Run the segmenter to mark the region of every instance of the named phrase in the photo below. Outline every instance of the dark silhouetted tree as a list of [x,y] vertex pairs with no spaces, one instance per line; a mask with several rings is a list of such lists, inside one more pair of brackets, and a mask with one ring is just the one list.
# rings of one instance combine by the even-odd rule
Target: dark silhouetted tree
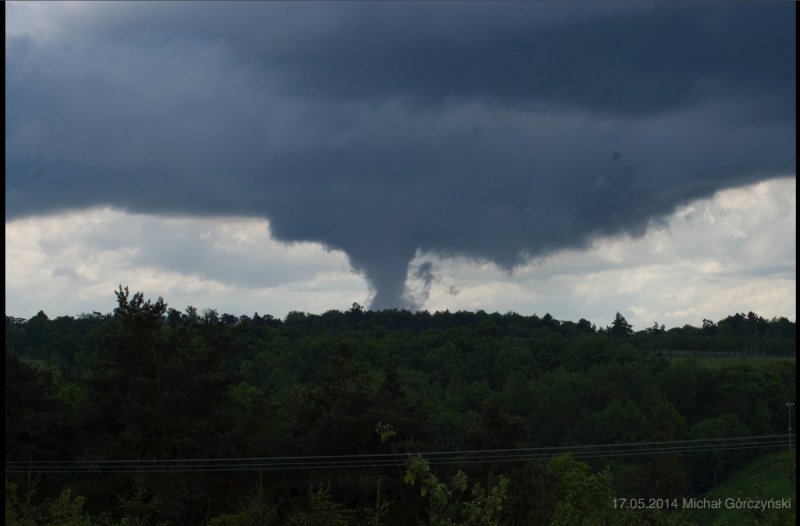
[[614,337],[625,337],[630,336],[633,332],[632,326],[626,320],[618,311],[610,328],[610,334]]

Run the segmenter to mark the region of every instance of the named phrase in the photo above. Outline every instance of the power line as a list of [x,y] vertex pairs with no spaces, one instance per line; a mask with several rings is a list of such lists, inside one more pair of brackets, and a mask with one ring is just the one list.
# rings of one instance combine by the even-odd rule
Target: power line
[[383,457],[396,457],[444,455],[448,456],[455,455],[493,453],[569,450],[593,448],[606,448],[652,446],[675,444],[710,443],[716,442],[764,440],[784,438],[782,434],[745,436],[659,441],[612,443],[557,446],[546,446],[526,448],[485,449],[475,450],[460,450],[396,453],[339,454],[335,455],[257,457],[190,458],[176,459],[126,459],[51,461],[7,461],[6,464],[22,464],[27,465],[31,463],[49,464],[92,463],[134,463],[157,462],[205,462],[220,461],[224,462],[239,461],[299,460],[314,459],[366,458]]
[[[391,460],[379,462],[339,462],[269,465],[250,464],[244,465],[194,466],[160,467],[139,466],[133,467],[117,466],[109,468],[94,468],[90,466],[67,469],[61,469],[57,467],[41,467],[27,469],[23,466],[6,470],[7,473],[122,473],[145,472],[216,472],[293,470],[314,469],[348,469],[392,467],[401,467],[406,465],[406,461]],[[691,453],[752,449],[769,449],[782,448],[785,444],[772,442],[752,445],[709,448],[689,448],[657,451],[618,452],[610,454],[606,452],[579,455],[575,457],[582,459],[645,455]],[[551,459],[550,455],[538,455],[532,456],[520,455],[518,456],[478,458],[474,459],[454,458],[447,458],[429,462],[436,465],[457,464],[471,464],[534,461],[545,461]],[[413,455],[408,455],[409,459],[416,457]]]
[[779,448],[785,446],[785,438],[782,434],[756,436],[632,443],[600,444],[530,448],[375,454],[285,457],[257,457],[206,459],[96,460],[52,461],[6,461],[6,473],[106,473],[153,472],[193,472],[325,469],[344,469],[394,467],[404,466],[411,458],[422,458],[433,464],[469,464],[499,462],[544,461],[557,454],[570,453],[576,458],[606,458],[649,455],[696,453],[718,451]]

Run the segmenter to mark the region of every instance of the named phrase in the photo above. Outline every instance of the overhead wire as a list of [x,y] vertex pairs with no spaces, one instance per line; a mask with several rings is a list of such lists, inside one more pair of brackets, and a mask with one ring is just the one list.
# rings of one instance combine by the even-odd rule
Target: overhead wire
[[269,471],[278,470],[379,468],[405,466],[411,459],[421,458],[432,464],[469,464],[503,462],[543,461],[559,454],[569,453],[575,458],[583,459],[651,455],[695,453],[752,449],[770,449],[786,446],[786,435],[761,435],[754,436],[680,440],[653,442],[636,442],[543,447],[398,453],[270,457],[149,459],[123,459],[52,461],[6,461],[5,466],[6,473],[100,473],[167,472]]

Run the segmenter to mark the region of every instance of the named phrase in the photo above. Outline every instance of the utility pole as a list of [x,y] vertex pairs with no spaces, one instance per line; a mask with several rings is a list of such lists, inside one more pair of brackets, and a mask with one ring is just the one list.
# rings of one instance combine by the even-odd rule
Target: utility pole
[[785,404],[788,408],[789,425],[788,429],[789,435],[789,448],[791,451],[792,447],[792,434],[791,417],[792,409],[794,406],[794,402],[788,402]]

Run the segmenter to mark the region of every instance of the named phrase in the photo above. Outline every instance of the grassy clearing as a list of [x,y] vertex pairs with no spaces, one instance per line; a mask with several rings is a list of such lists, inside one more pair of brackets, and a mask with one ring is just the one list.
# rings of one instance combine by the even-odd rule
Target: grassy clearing
[[795,363],[795,358],[771,357],[732,358],[722,357],[718,358],[714,357],[700,357],[696,358],[690,357],[682,357],[680,358],[673,358],[672,363],[678,363],[693,360],[702,366],[711,369],[719,369],[732,366],[747,365],[754,367],[763,367],[776,362],[786,362]]
[[[791,499],[790,513],[781,514],[781,510],[771,510],[766,513],[778,524],[795,524],[795,512],[796,500],[795,495],[796,451],[787,449],[764,455],[727,479],[721,484],[707,493],[706,497],[710,499],[727,498],[763,501],[771,499]],[[752,512],[733,509],[728,509],[724,506],[713,515],[713,524],[718,526],[727,525],[750,524],[754,517]]]

